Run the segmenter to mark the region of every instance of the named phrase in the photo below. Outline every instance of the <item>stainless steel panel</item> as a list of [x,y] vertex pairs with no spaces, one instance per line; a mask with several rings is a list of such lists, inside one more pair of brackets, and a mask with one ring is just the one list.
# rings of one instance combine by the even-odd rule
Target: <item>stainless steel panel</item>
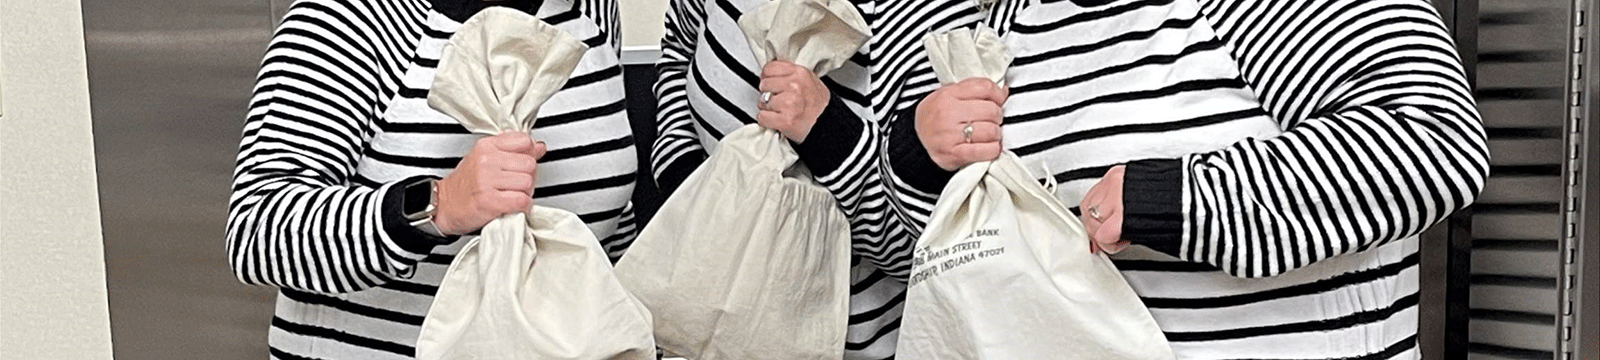
[[1562,91],[1566,84],[1568,72],[1564,68],[1565,58],[1563,52],[1545,49],[1525,52],[1491,53],[1480,53],[1480,64],[1478,68],[1478,86],[1486,88],[1510,87],[1551,89],[1556,92]]
[[1480,99],[1479,107],[1485,126],[1489,128],[1526,127],[1546,127],[1558,133],[1566,113],[1563,108],[1564,100],[1558,97],[1549,99],[1518,99],[1512,100],[1490,99]]
[[1557,310],[1557,294],[1550,288],[1529,287],[1510,285],[1488,284],[1481,284],[1472,287],[1470,307],[1480,309],[1499,310],[1520,312],[1554,314]]
[[278,23],[286,13],[288,8],[296,0],[266,0],[270,7],[270,14],[271,20],[274,25]]
[[263,0],[161,0],[153,1],[84,1],[83,9],[99,181],[113,342],[116,358],[124,360],[159,359],[260,359],[268,357],[265,340],[272,309],[272,290],[241,285],[233,277],[226,261],[223,231],[230,178],[248,98],[271,28],[269,7]]
[[[1559,189],[1563,181],[1558,177],[1496,177],[1492,176],[1486,183],[1484,190],[1479,196],[1477,201],[1481,203],[1557,203],[1561,201],[1562,193],[1551,189]],[[1492,156],[1499,157],[1503,154],[1491,152]]]
[[1509,316],[1505,318],[1480,318],[1474,319],[1469,327],[1469,338],[1472,343],[1504,347],[1542,351],[1554,351],[1556,343],[1556,332],[1555,327],[1541,319],[1526,319]]
[[1563,325],[1571,330],[1562,336],[1567,345],[1565,359],[1600,359],[1600,82],[1595,79],[1600,73],[1600,57],[1596,53],[1600,48],[1600,24],[1595,24],[1595,17],[1600,14],[1600,0],[1579,0],[1586,28],[1582,30],[1584,52],[1581,58],[1584,62],[1581,69],[1586,79],[1578,79],[1577,85],[1584,95],[1578,114],[1582,121],[1572,124],[1577,132],[1572,139],[1578,143],[1572,156],[1573,174],[1578,177],[1573,183],[1577,185],[1569,209],[1575,224],[1570,242],[1563,247],[1571,264],[1566,275],[1571,276],[1562,313],[1565,317]]
[[[1471,270],[1474,275],[1486,274],[1549,278],[1557,277],[1561,260],[1552,242],[1548,250],[1542,249],[1529,250],[1519,249],[1475,249],[1471,266]],[[1555,292],[1537,291],[1529,289],[1527,295],[1553,298]]]
[[1478,214],[1474,215],[1472,227],[1472,236],[1476,239],[1512,239],[1553,240],[1558,239],[1561,234],[1561,218],[1555,214],[1510,213],[1508,214]]
[[1488,354],[1474,353],[1470,353],[1467,358],[1469,360],[1526,360],[1530,357],[1525,357],[1505,356]]
[[1563,133],[1569,114],[1572,30],[1571,0],[1479,0],[1478,28],[1461,30],[1477,34],[1474,70],[1477,81],[1475,90],[1490,138],[1491,176],[1471,216],[1472,251],[1467,350],[1472,358],[1552,359],[1558,348],[1557,316],[1561,306],[1557,280],[1562,270],[1561,240],[1566,231],[1562,209],[1567,183],[1562,171],[1569,144]]
[[[1552,158],[1559,158],[1567,142],[1559,138],[1536,138],[1534,139],[1494,139],[1489,142],[1489,149],[1492,155],[1491,164],[1496,165],[1545,165],[1550,164]],[[1557,188],[1546,188],[1545,191],[1556,192]]]

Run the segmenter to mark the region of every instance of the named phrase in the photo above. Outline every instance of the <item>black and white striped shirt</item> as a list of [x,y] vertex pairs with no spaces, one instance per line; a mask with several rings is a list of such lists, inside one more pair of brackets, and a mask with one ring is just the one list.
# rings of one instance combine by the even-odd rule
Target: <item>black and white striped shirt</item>
[[[714,150],[721,135],[755,121],[760,70],[736,21],[742,14],[769,2],[765,0],[672,0],[667,17],[655,90],[658,101],[658,135],[652,150],[652,168],[660,189],[671,192]],[[795,147],[803,162],[846,208],[883,208],[888,199],[880,194],[864,198],[840,193],[853,191],[837,187],[867,176],[864,159],[879,146],[863,133],[877,132],[874,116],[875,74],[869,45],[823,79],[834,97],[805,143]],[[880,359],[892,357],[905,285],[882,270],[883,259],[865,255],[881,226],[852,220],[852,239],[857,256],[853,257],[849,327],[846,340],[846,359]],[[871,2],[857,1],[857,5],[874,33],[872,41],[878,41],[879,31]]]
[[[428,107],[426,99],[444,44],[465,19],[482,6],[476,1],[404,1],[354,2],[305,0],[294,2],[268,48],[245,126],[231,198],[228,231],[229,260],[241,281],[281,288],[268,338],[273,359],[402,359],[414,357],[414,343],[443,273],[465,240],[439,247],[399,220],[396,184],[411,177],[447,175],[478,138],[452,119]],[[547,143],[550,151],[541,159],[534,203],[574,211],[593,230],[614,260],[632,240],[635,230],[630,200],[637,165],[632,136],[624,110],[624,91],[616,40],[615,3],[595,0],[572,2],[553,0],[539,4],[513,3],[538,9],[530,12],[590,45],[568,83],[541,108],[532,136]]]
[[[912,244],[948,174],[932,165],[910,127],[916,101],[938,86],[918,40],[926,32],[986,23],[1000,30],[1018,58],[1008,77],[1013,93],[1007,107],[1006,146],[1062,183],[1061,200],[1073,206],[1112,164],[1127,163],[1124,237],[1141,244],[1118,256],[1118,265],[1158,320],[1180,358],[1416,358],[1417,233],[1474,199],[1488,170],[1484,133],[1452,44],[1432,7],[1424,0],[1294,2],[1239,0],[1000,1],[988,15],[970,1],[858,1],[875,34],[856,62],[869,69],[869,108],[856,137],[833,135],[852,148],[840,164],[817,174],[852,220],[856,252],[890,274],[903,275]],[[654,148],[658,181],[670,183],[679,166],[693,166],[699,146],[717,138],[709,128],[738,124],[704,104],[733,104],[722,109],[753,109],[754,77],[725,79],[719,75],[755,68],[738,44],[704,39],[736,39],[740,32],[714,10],[742,2],[684,0],[673,3],[658,85],[662,137]],[[1222,54],[1234,63],[1233,76],[1162,77],[1217,63]],[[851,347],[878,349],[877,345],[859,343],[857,324],[868,316],[852,316]],[[1248,90],[1260,104],[1237,101],[1216,101]],[[1264,118],[1284,133],[1275,136],[1257,126]],[[712,93],[692,90],[718,80]]]

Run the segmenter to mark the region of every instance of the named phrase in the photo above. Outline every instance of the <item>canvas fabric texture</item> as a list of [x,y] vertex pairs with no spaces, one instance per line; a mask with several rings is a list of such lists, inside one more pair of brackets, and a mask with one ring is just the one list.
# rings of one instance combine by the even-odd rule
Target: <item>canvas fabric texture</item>
[[[450,266],[422,326],[417,346],[418,359],[655,359],[649,311],[626,291],[613,274],[610,262],[590,229],[570,211],[534,205],[525,212],[505,215],[488,223],[477,237],[468,241]],[[469,131],[484,135],[531,130],[540,106],[565,84],[587,47],[572,36],[530,15],[500,6],[483,10],[464,23],[445,48],[427,104],[461,122]]]
[[995,161],[972,164],[958,171],[941,193],[928,226],[916,245],[897,353],[898,359],[1173,359],[1173,355],[1161,330],[1130,286],[1105,254],[1090,254],[1088,237],[1080,221],[1023,167],[1016,156],[1008,152]]
[[[725,135],[718,148],[664,203],[617,266],[618,276],[650,309],[655,318],[656,342],[667,355],[696,359],[842,359],[848,320],[851,252],[848,223],[831,194],[814,179],[788,141],[780,133],[751,124]],[[742,16],[738,21],[759,64],[782,59],[810,69],[819,77],[843,65],[867,40],[869,28],[853,4],[842,0],[776,0]]]

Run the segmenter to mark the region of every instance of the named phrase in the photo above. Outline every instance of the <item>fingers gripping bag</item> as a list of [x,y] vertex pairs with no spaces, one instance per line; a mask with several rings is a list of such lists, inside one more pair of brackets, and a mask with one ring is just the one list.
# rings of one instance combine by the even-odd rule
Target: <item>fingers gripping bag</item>
[[[914,249],[912,276],[909,280],[897,351],[898,359],[1173,359],[1165,337],[1139,298],[1106,256],[1089,253],[1089,241],[1081,222],[1024,168],[1015,154],[1006,151],[997,160],[968,165],[956,173],[940,194],[927,226]],[[981,27],[926,35],[923,41],[940,82],[947,85],[972,77],[986,78],[1003,85],[1012,56],[993,30]]]
[[[479,236],[466,243],[447,271],[423,324],[417,347],[418,359],[655,359],[649,311],[623,288],[612,273],[610,262],[590,229],[573,212],[535,205],[525,212],[505,215],[488,223]],[[530,131],[540,106],[564,85],[588,47],[567,33],[523,12],[492,6],[466,21],[446,46],[428,100],[430,106],[454,118],[475,134],[493,135],[508,131]]]
[[[665,202],[616,267],[619,279],[652,311],[657,344],[666,354],[694,359],[840,359],[843,355],[848,316],[850,260],[849,226],[831,194],[814,180],[784,136],[752,124],[731,132],[720,141],[720,146]],[[867,40],[867,25],[853,5],[843,0],[777,0],[746,13],[738,20],[760,64],[782,59],[809,68],[819,77],[841,66]]]

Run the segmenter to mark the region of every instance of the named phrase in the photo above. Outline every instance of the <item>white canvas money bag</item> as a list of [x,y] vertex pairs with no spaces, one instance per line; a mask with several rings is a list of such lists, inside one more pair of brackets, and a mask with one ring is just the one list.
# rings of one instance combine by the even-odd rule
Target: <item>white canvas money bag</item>
[[819,77],[844,65],[869,37],[870,31],[863,17],[851,2],[846,0],[776,0],[767,3],[750,12],[743,15],[737,21],[758,64],[765,64],[772,60],[785,60],[809,68]]
[[947,85],[959,82],[968,78],[976,77],[989,79],[1001,86],[1005,86],[1005,73],[1013,58],[994,30],[985,26],[974,28],[960,28],[942,32],[930,33],[924,36],[923,41],[930,62],[941,85]]
[[[694,359],[841,359],[848,322],[850,259],[849,226],[829,192],[814,180],[782,134],[749,124],[726,135],[715,152],[685,180],[666,201],[617,265],[618,277],[654,314],[657,343],[666,354]],[[763,5],[738,19],[760,65],[772,60],[786,60],[811,69],[820,76],[839,67],[866,41],[868,27],[852,4],[843,0],[777,0]]]
[[693,359],[837,359],[842,356],[848,309],[849,228],[831,195],[805,173],[793,173],[798,157],[784,139],[753,124],[727,134],[722,147],[700,166],[664,204],[617,265],[618,278],[649,307],[655,318],[657,344],[666,354]]
[[1107,257],[1089,252],[1089,241],[1081,223],[1043,186],[1022,167],[1016,156],[1008,151],[995,161],[972,164],[958,171],[942,191],[926,229],[916,244],[897,350],[899,359],[1167,359],[1174,358],[1163,334],[1143,304]]
[[[481,230],[482,235],[467,242],[448,269],[423,324],[417,345],[418,359],[655,359],[649,311],[628,293],[615,278],[608,259],[591,230],[572,212],[534,205],[527,212],[505,215],[492,221]],[[489,7],[464,23],[446,46],[428,100],[430,106],[456,119],[475,134],[492,135],[511,130],[530,131],[539,107],[564,85],[588,47],[568,34],[526,13],[501,7]]]

